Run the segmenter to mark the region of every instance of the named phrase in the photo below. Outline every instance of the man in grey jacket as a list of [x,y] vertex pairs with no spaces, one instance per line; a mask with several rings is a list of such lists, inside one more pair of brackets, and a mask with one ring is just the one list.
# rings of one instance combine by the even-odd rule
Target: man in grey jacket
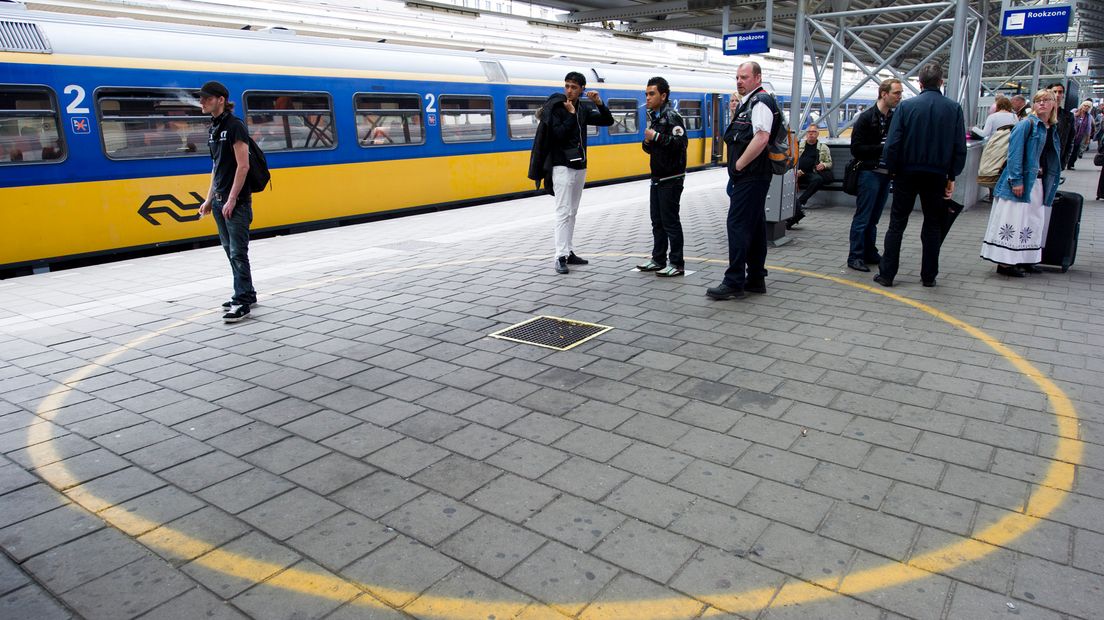
[[965,122],[961,105],[939,92],[943,82],[942,67],[930,61],[921,68],[918,75],[922,89],[921,94],[901,103],[894,114],[883,151],[883,160],[894,184],[890,221],[884,243],[884,251],[874,281],[883,286],[892,287],[899,267],[900,250],[904,232],[918,195],[922,206],[924,219],[921,231],[922,253],[921,281],[925,287],[935,286],[940,248],[944,230],[950,212],[946,201],[953,195],[955,179],[963,170],[966,162]]

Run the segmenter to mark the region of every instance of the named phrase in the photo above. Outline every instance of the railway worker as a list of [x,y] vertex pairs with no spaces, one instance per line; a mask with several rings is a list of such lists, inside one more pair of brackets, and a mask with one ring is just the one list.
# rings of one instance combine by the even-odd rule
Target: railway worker
[[877,227],[889,194],[890,180],[882,156],[883,149],[895,109],[901,101],[904,87],[899,79],[891,78],[880,82],[877,101],[858,116],[853,127],[850,148],[853,157],[861,162],[855,211],[852,221],[849,236],[850,247],[847,262],[848,267],[863,272],[870,272],[869,264],[879,264],[881,259],[876,243]]
[[899,104],[891,122],[882,157],[893,180],[893,199],[883,255],[874,281],[883,286],[892,287],[899,267],[901,241],[918,195],[923,210],[921,280],[925,287],[935,287],[940,247],[951,214],[947,201],[953,193],[956,177],[963,171],[966,161],[965,123],[961,105],[939,92],[943,82],[943,71],[938,63],[930,62],[922,65],[918,76],[922,89],[919,95]]
[[239,322],[248,315],[257,298],[253,285],[248,255],[249,227],[252,221],[251,194],[246,179],[249,168],[249,147],[247,130],[243,121],[232,113],[234,104],[228,100],[229,92],[224,85],[216,81],[208,81],[197,94],[203,113],[212,115],[208,144],[213,163],[211,184],[206,199],[199,207],[200,217],[213,212],[221,243],[228,257],[233,275],[234,296],[222,306],[226,311],[222,319],[228,323]]
[[739,66],[737,72],[737,91],[740,97],[740,103],[724,135],[724,140],[728,147],[728,165],[729,181],[727,190],[730,200],[726,223],[729,249],[729,264],[721,284],[706,290],[707,297],[718,300],[746,298],[746,291],[765,294],[765,262],[767,251],[765,216],[765,203],[773,172],[766,147],[772,136],[783,130],[781,113],[774,97],[762,88],[761,68],[755,61],[748,61]]
[[586,97],[590,100],[591,106],[579,100],[586,85],[586,79],[581,73],[572,71],[565,76],[564,94],[567,99],[551,108],[549,125],[551,162],[556,211],[554,239],[555,243],[555,272],[566,275],[569,271],[568,265],[584,265],[590,262],[574,254],[573,235],[578,210],[585,181],[587,164],[587,125],[610,126],[615,122],[610,110],[606,107],[597,91],[586,91]]
[[684,276],[683,233],[679,214],[686,170],[688,140],[683,119],[670,103],[669,98],[670,91],[668,81],[662,77],[653,77],[647,82],[645,94],[649,123],[642,145],[643,150],[650,155],[651,184],[650,189],[650,215],[653,237],[653,246],[651,259],[637,267],[641,272],[654,272],[660,277]]

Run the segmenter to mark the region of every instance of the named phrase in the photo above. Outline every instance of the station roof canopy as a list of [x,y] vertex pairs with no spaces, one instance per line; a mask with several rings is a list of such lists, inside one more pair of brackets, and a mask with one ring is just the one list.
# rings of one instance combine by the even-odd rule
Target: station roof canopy
[[[807,15],[840,14],[847,28],[860,36],[880,58],[857,45],[851,51],[861,60],[874,65],[906,46],[894,59],[893,67],[907,69],[936,50],[952,36],[954,8],[946,15],[947,1],[915,0],[806,0]],[[538,4],[568,11],[557,19],[566,23],[597,25],[630,33],[643,34],[666,30],[675,30],[717,37],[722,35],[723,9],[729,7],[729,32],[765,28],[768,3],[761,0],[534,0]],[[1069,33],[1050,37],[1006,38],[1000,35],[1001,1],[982,2],[977,0],[964,3],[980,15],[988,6],[988,22],[985,57],[988,64],[1003,61],[1011,63],[1030,61],[1036,48],[1041,51],[1053,70],[1064,68],[1066,56],[1077,54],[1091,57],[1090,66],[1104,75],[1104,4],[1097,0],[1073,0],[1074,16]],[[793,51],[798,0],[777,0],[772,3],[772,48]],[[824,53],[829,46],[824,33],[813,30],[811,42],[817,53]],[[910,42],[911,38],[941,16],[940,23],[918,41]],[[1043,6],[1045,2],[1032,0],[1012,3],[1014,7]],[[950,52],[948,48],[933,58],[946,62]],[[1002,69],[994,67],[985,71],[1001,73]]]

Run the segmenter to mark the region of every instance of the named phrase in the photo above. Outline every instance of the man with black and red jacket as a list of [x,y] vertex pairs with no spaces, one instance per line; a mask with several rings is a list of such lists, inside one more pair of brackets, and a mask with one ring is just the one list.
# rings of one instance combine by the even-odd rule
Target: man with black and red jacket
[[[686,168],[688,142],[684,120],[669,102],[669,83],[663,77],[653,77],[648,81],[645,92],[649,123],[642,146],[650,157],[651,184],[650,189],[650,217],[654,241],[651,259],[636,267],[642,272],[655,272],[658,277],[684,276],[683,233],[679,215],[681,195],[683,191]],[[670,247],[670,261],[666,255]]]

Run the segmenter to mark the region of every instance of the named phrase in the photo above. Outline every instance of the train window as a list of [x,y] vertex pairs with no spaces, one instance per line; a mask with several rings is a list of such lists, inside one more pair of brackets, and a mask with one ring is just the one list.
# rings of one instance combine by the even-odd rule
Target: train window
[[701,100],[678,100],[677,103],[678,110],[684,120],[685,130],[700,130],[702,127],[702,121]]
[[546,98],[507,97],[507,106],[508,130],[510,139],[531,139],[535,136],[538,123],[538,113]]
[[634,134],[639,132],[638,103],[635,99],[612,99],[607,103],[615,123],[608,128],[611,135],[628,134]]
[[59,128],[59,116],[54,93],[47,88],[6,86],[0,86],[0,165],[58,161],[64,158],[65,147]]
[[330,94],[314,92],[246,92],[244,96],[246,123],[252,139],[266,152],[301,150],[333,149],[336,143]]
[[439,99],[441,119],[442,140],[447,143],[457,142],[490,141],[494,139],[492,98],[482,96],[458,96],[442,95]]
[[97,89],[95,94],[105,152],[110,159],[129,159],[189,156],[210,156],[206,147],[211,116],[203,114],[192,90],[176,89],[104,89]]
[[358,94],[355,98],[357,133],[359,144],[364,147],[375,146],[423,144],[425,140],[425,135],[421,107],[422,98],[418,95],[384,94]]

